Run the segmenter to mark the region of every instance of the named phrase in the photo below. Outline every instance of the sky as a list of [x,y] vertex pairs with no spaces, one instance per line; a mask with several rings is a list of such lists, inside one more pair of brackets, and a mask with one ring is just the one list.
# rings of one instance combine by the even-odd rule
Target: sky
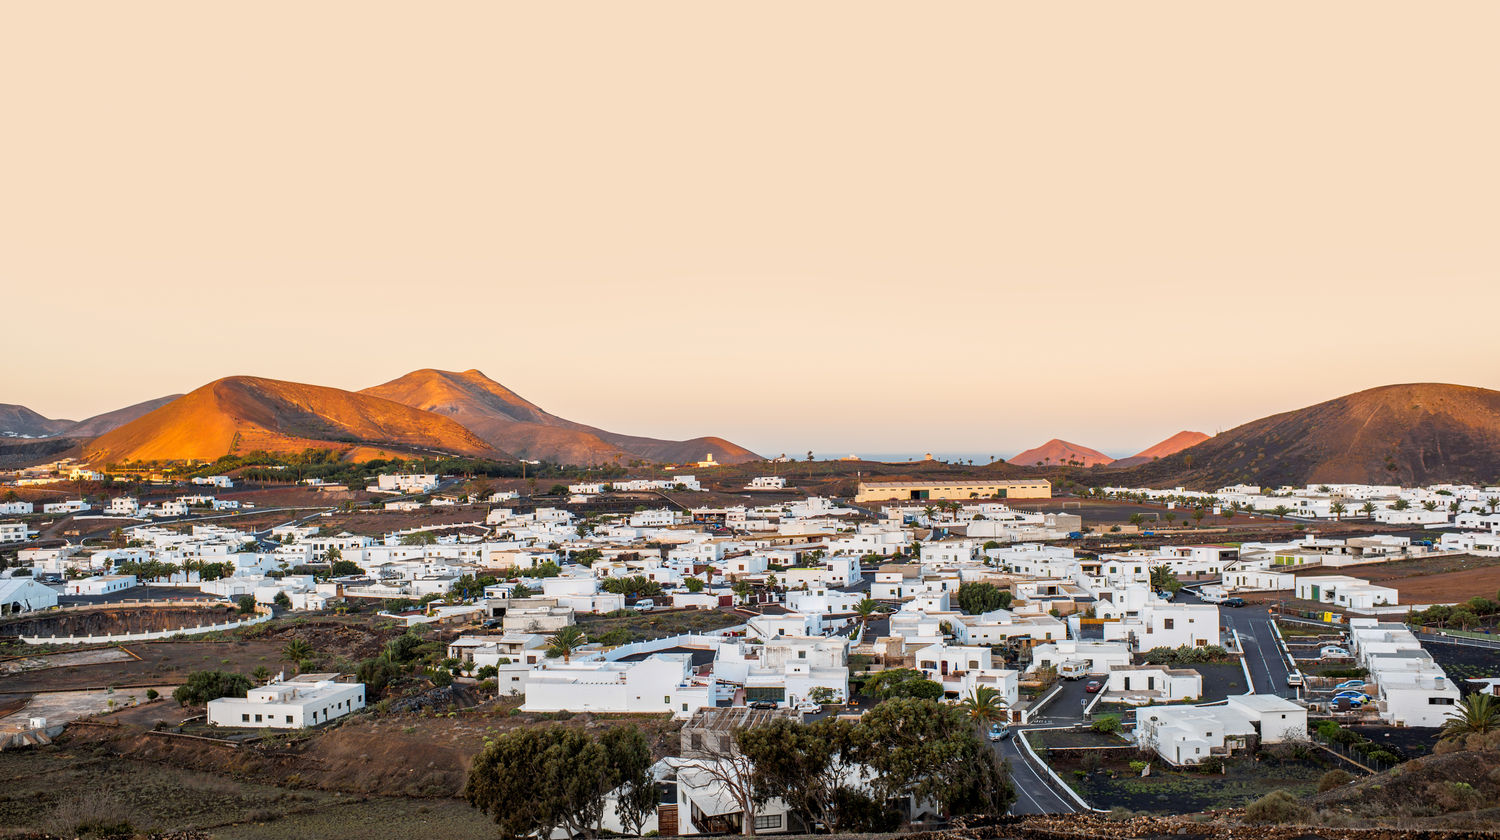
[[7,117],[0,150],[0,401],[74,419],[241,373],[359,389],[419,368],[479,369],[557,414],[617,431],[675,437],[715,433],[763,452],[1014,452],[1056,437],[1126,455],[1184,428],[1211,432],[1376,385],[1428,380],[1499,388],[1500,112],[1494,106],[1500,4],[1488,3],[752,3],[148,3],[8,3],[0,12],[0,105]]

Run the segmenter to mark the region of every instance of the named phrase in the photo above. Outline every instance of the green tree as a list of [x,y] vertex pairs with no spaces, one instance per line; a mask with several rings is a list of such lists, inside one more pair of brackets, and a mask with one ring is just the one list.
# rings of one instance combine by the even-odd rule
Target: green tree
[[597,738],[581,730],[569,728],[520,729],[498,735],[475,757],[464,793],[468,803],[494,818],[503,836],[516,837],[530,836],[549,837],[560,828],[572,837],[595,838],[609,792],[619,790],[623,792],[615,813],[623,823],[636,831],[654,806],[657,792],[650,773],[651,753],[645,738],[634,726],[617,728]]
[[1367,501],[1361,506],[1360,511],[1367,517],[1373,517],[1376,508],[1372,501]]
[[288,610],[292,608],[292,602],[288,594],[284,591],[279,591],[273,599],[273,605],[279,608]]
[[332,562],[328,574],[331,577],[357,576],[363,574],[363,570],[356,562],[340,559]]
[[1004,814],[1016,797],[1005,769],[996,753],[978,738],[964,713],[957,707],[923,699],[897,698],[879,704],[862,717],[856,729],[855,757],[876,774],[870,784],[878,802],[912,797],[937,803],[948,817],[976,813]]
[[967,614],[976,615],[1000,609],[1008,608],[1012,600],[1012,593],[987,582],[970,582],[961,584],[956,593],[956,599],[959,607]]
[[248,594],[239,597],[237,601],[238,610],[242,614],[247,614],[254,613],[256,609],[256,603],[253,596]]
[[569,626],[561,629],[556,633],[546,639],[547,647],[547,656],[551,658],[563,658],[565,662],[569,662],[572,653],[587,643],[587,638],[583,631],[577,626]]
[[312,647],[306,640],[294,638],[288,641],[283,645],[280,658],[284,661],[292,662],[299,673],[302,662],[311,658],[315,652]]
[[186,682],[175,689],[172,697],[183,706],[206,705],[209,701],[223,697],[245,697],[251,686],[250,680],[241,674],[216,670],[195,672],[189,675]]
[[1167,566],[1163,565],[1150,568],[1150,584],[1154,591],[1162,591],[1175,593],[1182,589],[1183,585],[1172,570]]
[[1341,521],[1343,514],[1347,512],[1347,508],[1342,501],[1334,501],[1329,508],[1330,512],[1334,514],[1336,518],[1336,521]]
[[864,690],[882,699],[903,698],[913,698],[935,700],[942,697],[943,690],[941,685],[924,677],[921,671],[910,669],[887,669],[871,676],[864,682]]
[[751,769],[751,793],[760,802],[780,799],[808,825],[820,823],[831,833],[893,830],[899,823],[899,816],[877,804],[865,791],[849,785],[847,780],[856,777],[853,756],[859,745],[855,737],[856,723],[828,718],[809,725],[778,717],[768,724],[736,731],[735,742]]
[[883,606],[877,601],[870,598],[863,598],[856,604],[855,609],[861,623],[868,623],[874,616],[883,612]]
[[1276,505],[1271,511],[1279,520],[1283,520],[1291,511],[1291,509],[1285,505]]
[[1440,739],[1449,740],[1465,737],[1472,734],[1487,734],[1500,729],[1500,704],[1493,695],[1481,692],[1476,692],[1465,697],[1452,710],[1440,730]]
[[689,577],[684,580],[684,587],[691,593],[699,593],[705,588],[705,584],[703,580],[695,577]]
[[970,695],[962,700],[959,706],[978,729],[987,725],[1002,721],[1006,718],[1007,712],[1001,701],[1001,695],[997,690],[988,686],[977,686]]

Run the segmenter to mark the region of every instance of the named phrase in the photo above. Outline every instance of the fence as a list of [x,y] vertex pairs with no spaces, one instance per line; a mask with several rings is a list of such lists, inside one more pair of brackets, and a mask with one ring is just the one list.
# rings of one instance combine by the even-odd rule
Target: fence
[[1478,634],[1470,634],[1444,630],[1439,630],[1419,625],[1408,625],[1412,631],[1421,640],[1489,649],[1500,649],[1500,641],[1493,638],[1487,638]]
[[168,638],[179,635],[194,635],[233,629],[257,624],[269,621],[272,617],[272,612],[268,610],[252,618],[213,625],[180,628],[173,630],[153,631],[137,633],[76,636],[23,636],[18,638],[26,644],[47,644],[52,645],[113,643],[143,641]]
[[1353,749],[1348,745],[1325,739],[1315,731],[1310,731],[1309,735],[1315,744],[1361,769],[1373,774],[1381,772],[1395,766],[1398,762],[1392,763],[1371,758],[1367,754]]

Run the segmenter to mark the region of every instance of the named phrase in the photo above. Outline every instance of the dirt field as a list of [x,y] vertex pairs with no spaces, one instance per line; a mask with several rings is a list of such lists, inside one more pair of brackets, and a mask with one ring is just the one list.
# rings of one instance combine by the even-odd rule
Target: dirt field
[[1465,556],[1427,558],[1336,568],[1315,568],[1296,572],[1300,575],[1320,575],[1341,574],[1368,580],[1374,584],[1396,588],[1402,604],[1452,603],[1478,596],[1494,599],[1500,590],[1500,559]]

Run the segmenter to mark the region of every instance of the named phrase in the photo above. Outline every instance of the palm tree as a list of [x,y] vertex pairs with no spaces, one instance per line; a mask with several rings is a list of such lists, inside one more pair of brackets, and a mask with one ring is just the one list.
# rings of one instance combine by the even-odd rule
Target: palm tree
[[1444,740],[1459,738],[1472,734],[1486,734],[1500,729],[1500,704],[1493,695],[1481,692],[1467,695],[1450,713],[1449,717],[1442,726],[1439,737]]
[[1372,517],[1376,509],[1372,501],[1367,501],[1361,506],[1360,511],[1366,515],[1366,517]]
[[988,686],[977,686],[968,697],[964,698],[959,705],[977,728],[1003,720],[1006,716],[1006,709],[1001,703],[1000,693],[995,689]]
[[1491,513],[1495,513],[1498,507],[1500,509],[1500,496],[1492,496],[1487,499],[1485,503]]
[[1406,510],[1410,507],[1410,503],[1408,500],[1403,498],[1396,501],[1393,506],[1393,509],[1400,511]]
[[576,626],[568,626],[561,629],[555,634],[547,638],[547,656],[551,658],[563,658],[565,662],[569,662],[573,652],[586,644],[587,640],[586,636],[582,630]]
[[1270,511],[1280,520],[1284,519],[1291,511],[1291,509],[1285,505],[1278,505]]
[[293,662],[295,673],[300,673],[301,663],[311,657],[314,652],[312,646],[306,640],[293,638],[283,646],[281,653],[281,660]]
[[861,623],[867,623],[877,614],[883,612],[881,604],[873,599],[869,598],[865,598],[856,604],[855,609]]
[[1336,518],[1336,521],[1340,521],[1343,514],[1348,510],[1342,501],[1335,501],[1329,508],[1330,512],[1334,514]]

